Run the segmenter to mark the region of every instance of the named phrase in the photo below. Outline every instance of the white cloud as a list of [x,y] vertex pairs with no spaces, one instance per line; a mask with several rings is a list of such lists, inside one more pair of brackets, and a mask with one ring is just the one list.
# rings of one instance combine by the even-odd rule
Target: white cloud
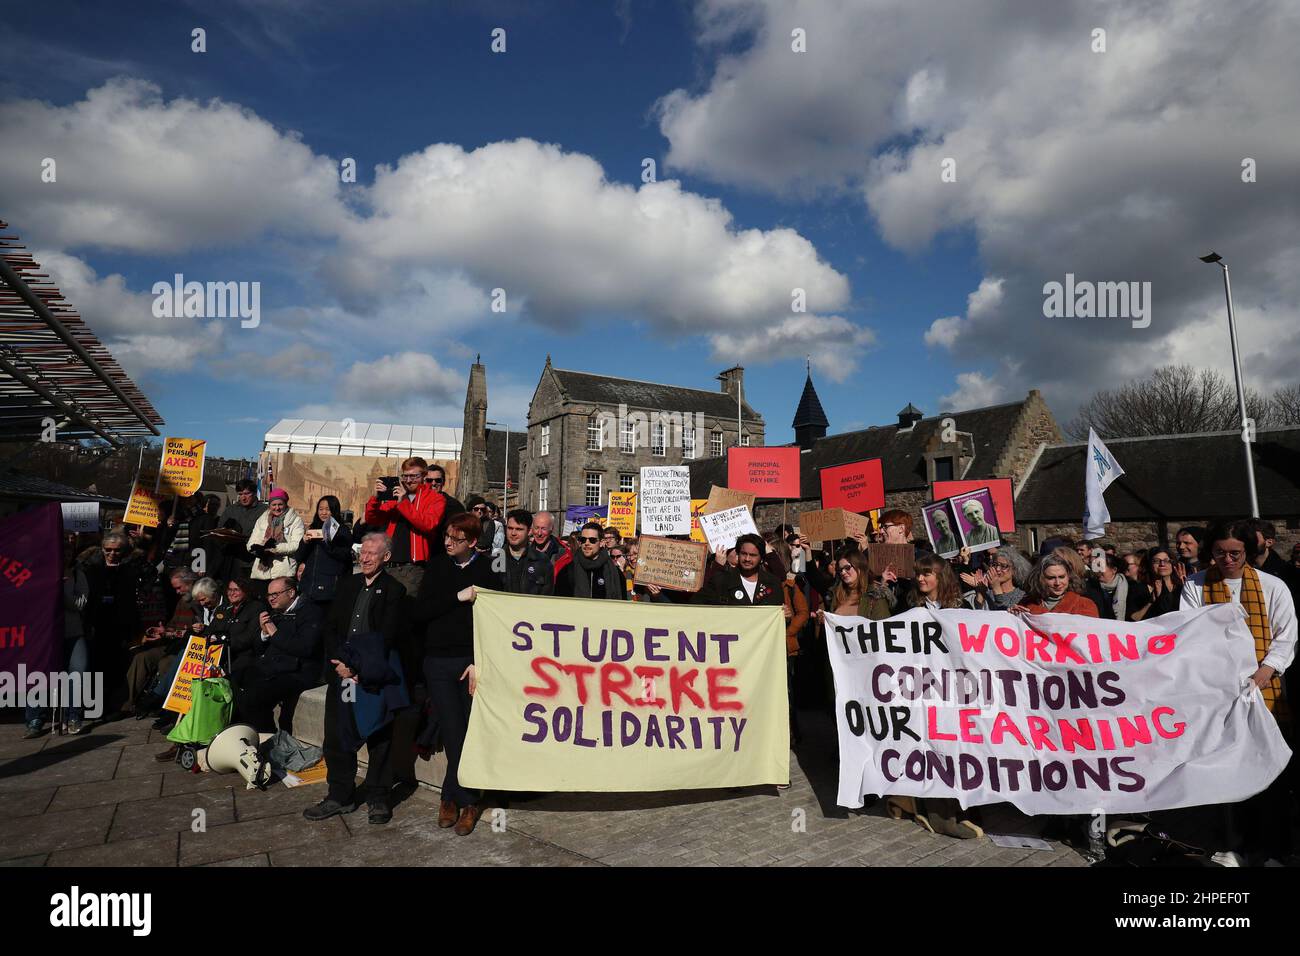
[[343,253],[353,266],[343,277],[356,295],[386,286],[393,271],[418,266],[432,269],[459,268],[478,288],[504,290],[509,304],[546,323],[567,328],[594,314],[618,313],[639,316],[655,331],[670,334],[719,332],[744,328],[788,314],[793,288],[805,289],[809,309],[818,313],[843,306],[849,299],[848,280],[820,259],[813,244],[790,229],[735,229],[730,214],[718,201],[690,193],[671,180],[633,187],[608,181],[601,166],[589,157],[523,139],[490,144],[468,152],[456,145],[438,144],[379,169],[368,196],[372,214],[345,230]]
[[[61,107],[35,100],[0,101],[0,194],[7,219],[23,236],[61,248],[88,246],[105,249],[158,253],[229,244],[266,234],[315,235],[337,231],[346,215],[340,202],[338,166],[303,144],[295,133],[278,130],[251,110],[215,99],[205,104],[187,98],[164,99],[158,87],[137,79],[117,78],[89,91],[84,99]],[[56,161],[57,182],[41,182],[42,162],[47,157]]]
[[[701,0],[702,45],[727,43],[703,89],[674,91],[660,102],[660,128],[670,141],[669,161],[700,175],[778,192],[828,190],[861,195],[886,242],[906,251],[922,251],[947,231],[971,232],[988,276],[1002,279],[997,303],[969,302],[965,319],[933,321],[925,341],[959,351],[967,363],[1014,361],[1016,392],[1037,384],[1064,417],[1086,396],[1176,357],[1219,369],[1227,368],[1221,284],[1194,256],[1213,247],[1230,259],[1246,360],[1267,388],[1282,380],[1300,352],[1300,210],[1292,184],[1300,178],[1300,59],[1294,56],[1300,8],[1284,0],[1229,6],[1210,0],[1154,0],[1142,4],[1065,0],[1048,5],[1028,0],[936,6],[903,0]],[[1147,330],[1123,321],[1044,319],[1041,287],[1069,273],[1083,280],[1152,282],[1153,322]],[[808,30],[808,54],[789,52],[790,25]],[[1240,166],[1246,156],[1260,164],[1257,183],[1243,183]],[[1107,28],[1107,52],[1093,53],[1091,31]],[[986,379],[971,379],[958,393],[988,395]],[[940,163],[956,160],[957,182],[942,182]]]
[[723,334],[712,336],[714,358],[726,362],[762,363],[809,356],[812,365],[834,382],[844,382],[856,368],[862,356],[877,343],[873,330],[857,326],[840,316],[797,315],[748,333]]
[[1008,393],[1003,383],[981,372],[975,371],[957,374],[957,388],[952,392],[941,397],[939,401],[942,411],[960,411],[992,405],[1004,400]]
[[960,316],[949,316],[936,319],[924,334],[925,345],[952,349],[972,322],[995,320],[1003,300],[1003,280],[999,278],[984,278],[977,289],[968,295],[966,319]]
[[414,402],[445,403],[464,394],[466,380],[463,374],[441,366],[431,355],[415,352],[402,352],[383,356],[375,360],[354,363],[343,376],[340,388],[341,397],[348,402],[391,408],[402,407]]
[[154,374],[190,370],[200,357],[218,354],[223,347],[225,331],[220,321],[207,322],[185,317],[158,319],[152,313],[153,295],[131,291],[122,275],[116,273],[101,277],[83,258],[52,250],[35,249],[32,254],[71,305],[129,375],[134,379],[149,378]]

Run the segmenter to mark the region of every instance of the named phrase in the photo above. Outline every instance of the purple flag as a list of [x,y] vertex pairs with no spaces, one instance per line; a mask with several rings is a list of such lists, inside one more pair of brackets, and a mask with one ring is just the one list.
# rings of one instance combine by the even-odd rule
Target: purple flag
[[61,610],[62,570],[61,505],[51,501],[0,521],[0,673],[17,674],[21,664],[28,674],[39,672],[48,674],[62,669],[62,638],[63,622]]

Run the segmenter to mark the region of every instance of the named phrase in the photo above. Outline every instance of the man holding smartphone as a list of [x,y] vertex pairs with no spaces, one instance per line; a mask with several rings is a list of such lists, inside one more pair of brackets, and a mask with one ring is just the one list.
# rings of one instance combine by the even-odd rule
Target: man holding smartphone
[[422,457],[410,457],[402,463],[397,488],[390,488],[383,478],[376,479],[374,487],[375,493],[366,504],[365,521],[368,526],[381,529],[392,541],[391,558],[387,566],[388,574],[403,584],[409,594],[417,593],[432,551],[435,531],[440,524],[446,506],[443,495],[424,483],[428,464]]

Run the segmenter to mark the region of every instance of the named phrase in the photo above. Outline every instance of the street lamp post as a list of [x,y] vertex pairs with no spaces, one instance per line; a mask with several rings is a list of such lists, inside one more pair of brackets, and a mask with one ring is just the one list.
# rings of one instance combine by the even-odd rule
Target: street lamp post
[[[503,515],[508,509],[509,475],[509,430],[507,426],[503,426],[499,423],[491,422],[486,422],[486,424],[503,428],[505,439],[505,445],[502,510]],[[486,447],[484,451],[486,456]]]
[[1251,425],[1247,413],[1232,299],[1229,272],[1227,265],[1217,253],[1211,252],[1199,258],[1205,263],[1221,265],[1224,280],[1235,381],[1241,422],[1241,436],[1245,453],[1247,477],[1252,517],[1260,518],[1251,446],[1253,438]]

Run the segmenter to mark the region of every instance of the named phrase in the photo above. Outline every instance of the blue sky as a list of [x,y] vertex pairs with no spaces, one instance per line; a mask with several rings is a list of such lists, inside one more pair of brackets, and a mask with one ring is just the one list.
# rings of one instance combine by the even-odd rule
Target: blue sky
[[[1149,159],[1098,171],[1096,136],[1157,121],[1125,99],[1100,99],[1070,122],[1035,110],[1033,87],[1091,78],[1098,59],[1053,51],[1087,44],[1083,7],[1063,3],[1059,18],[1026,25],[1014,2],[993,4],[966,44],[930,43],[946,15],[902,16],[886,37],[850,5],[735,0],[689,3],[363,3],[356,9],[304,0],[260,3],[48,3],[9,11],[0,119],[24,133],[0,148],[0,215],[25,239],[165,417],[167,433],[208,438],[212,455],[251,456],[275,420],[302,415],[458,426],[469,362],[480,352],[489,371],[489,417],[519,426],[547,353],[557,366],[706,388],[735,360],[746,366],[747,397],[767,419],[769,444],[789,441],[807,355],[833,432],[888,421],[909,401],[928,412],[1018,398],[1040,386],[1062,419],[1087,394],[1168,359],[1217,364],[1214,277],[1169,254],[1166,229],[1181,228],[1180,246],[1233,239],[1249,250],[1296,217],[1266,182],[1228,228],[1207,228],[1235,181],[1235,154],[1204,146],[1206,168],[1233,164],[1213,189],[1178,162],[1173,182]],[[1099,278],[1152,279],[1166,309],[1145,337],[1123,321],[1064,329],[1041,317],[1037,289],[1068,271]],[[180,271],[187,279],[261,282],[261,326],[156,319],[149,311],[151,285]],[[1260,270],[1242,306],[1244,327],[1259,338],[1282,335],[1294,313],[1294,282],[1275,267],[1294,254],[1294,239]],[[1111,7],[1117,61],[1137,38],[1186,30],[1173,6],[1151,5],[1148,21]],[[929,166],[950,151],[981,180],[942,191]],[[973,86],[993,56],[1021,72],[988,78],[991,91],[1018,90],[1020,110]],[[1047,191],[1031,177],[1074,138],[1075,174],[1057,169]],[[1295,162],[1294,141],[1260,142],[1241,130],[1247,149]],[[647,156],[676,190],[645,193],[640,176]],[[1285,384],[1285,363],[1260,355],[1261,386]],[[1155,62],[1152,98],[1189,64]],[[807,24],[808,53],[790,52],[790,25]],[[358,183],[336,183],[339,158],[356,158]],[[489,310],[489,291],[502,286],[512,303],[505,316]],[[789,312],[789,288],[808,286],[808,312]],[[46,155],[59,160],[57,185],[36,178]],[[206,28],[207,53],[190,52],[192,28]],[[1052,61],[1064,76],[1042,84],[1034,70]],[[506,53],[490,52],[492,28],[506,29]],[[1063,228],[1061,208],[1079,211],[1076,228]]]

